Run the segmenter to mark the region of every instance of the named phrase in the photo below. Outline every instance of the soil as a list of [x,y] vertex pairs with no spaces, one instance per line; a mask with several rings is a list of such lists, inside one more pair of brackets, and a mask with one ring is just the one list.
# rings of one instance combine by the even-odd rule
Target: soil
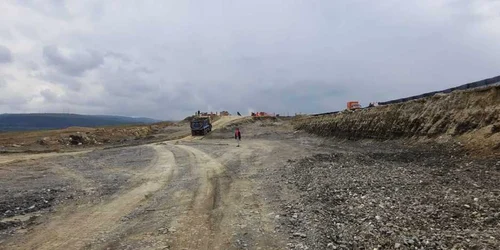
[[[493,156],[478,158],[457,145],[437,144],[407,144],[403,141],[380,142],[365,140],[351,141],[313,136],[294,129],[288,119],[260,119],[229,117],[216,122],[212,133],[204,137],[187,136],[177,140],[137,141],[138,145],[123,147],[99,148],[73,153],[55,153],[34,157],[27,155],[11,156],[0,164],[0,249],[376,249],[498,249],[500,245],[500,158]],[[233,135],[236,125],[242,133],[241,147],[237,147]]]
[[363,139],[370,138],[382,140],[393,139],[407,139],[411,138],[426,139],[436,142],[445,142],[458,141],[472,151],[478,154],[493,154],[500,155],[500,104],[500,85],[461,91],[455,91],[448,94],[440,94],[429,97],[391,105],[385,105],[353,111],[346,110],[332,115],[314,116],[306,116],[296,121],[296,128],[321,136],[332,136],[350,139]]
[[97,128],[81,127],[70,127],[65,129],[53,130],[47,130],[20,132],[8,132],[0,133],[0,154],[29,153],[68,152],[83,150],[81,149],[112,147],[131,145],[141,145],[145,143],[159,141],[176,139],[184,137],[190,133],[189,124],[185,122],[174,123],[168,122],[161,122],[156,124],[144,125],[125,125],[101,127]]

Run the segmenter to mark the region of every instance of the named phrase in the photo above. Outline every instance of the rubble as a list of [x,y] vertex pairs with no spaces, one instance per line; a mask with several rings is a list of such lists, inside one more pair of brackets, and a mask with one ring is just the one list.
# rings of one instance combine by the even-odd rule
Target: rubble
[[[432,149],[395,147],[388,150],[377,149],[370,152],[366,151],[318,154],[299,160],[289,161],[280,171],[281,179],[278,185],[285,186],[284,194],[297,193],[296,199],[282,199],[280,224],[290,230],[294,245],[301,244],[312,249],[450,249],[494,249],[500,247],[500,238],[493,235],[500,235],[500,182],[500,173],[494,170],[496,159],[468,159],[457,157],[446,149],[437,147]],[[303,237],[299,232],[305,232],[313,237]],[[482,185],[475,186],[476,181]]]

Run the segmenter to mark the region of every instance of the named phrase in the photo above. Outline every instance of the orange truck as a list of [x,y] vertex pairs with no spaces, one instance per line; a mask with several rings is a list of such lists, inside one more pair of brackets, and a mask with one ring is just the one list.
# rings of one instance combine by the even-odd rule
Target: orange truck
[[273,116],[275,115],[265,112],[251,112],[251,116],[262,117]]
[[361,106],[358,101],[351,101],[347,102],[347,110],[353,110],[360,109],[361,107]]

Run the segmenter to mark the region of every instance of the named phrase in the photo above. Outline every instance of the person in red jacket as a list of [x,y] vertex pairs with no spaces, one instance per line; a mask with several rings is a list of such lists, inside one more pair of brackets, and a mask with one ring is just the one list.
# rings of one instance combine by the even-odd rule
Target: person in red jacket
[[236,139],[238,144],[237,145],[238,148],[240,145],[239,146],[241,138],[241,133],[239,129],[240,128],[236,128],[235,135],[235,139]]

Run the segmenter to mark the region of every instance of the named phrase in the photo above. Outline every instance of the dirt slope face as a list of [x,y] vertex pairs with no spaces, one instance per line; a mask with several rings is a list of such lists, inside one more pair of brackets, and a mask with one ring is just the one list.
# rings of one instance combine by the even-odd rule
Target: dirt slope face
[[351,112],[344,112],[334,115],[303,118],[296,121],[295,127],[320,136],[335,136],[353,139],[367,138],[384,139],[390,139],[410,137],[445,138],[455,137],[472,148],[499,151],[500,147],[500,86],[466,91],[455,92],[445,95],[436,95],[432,97],[392,105],[382,106]]

